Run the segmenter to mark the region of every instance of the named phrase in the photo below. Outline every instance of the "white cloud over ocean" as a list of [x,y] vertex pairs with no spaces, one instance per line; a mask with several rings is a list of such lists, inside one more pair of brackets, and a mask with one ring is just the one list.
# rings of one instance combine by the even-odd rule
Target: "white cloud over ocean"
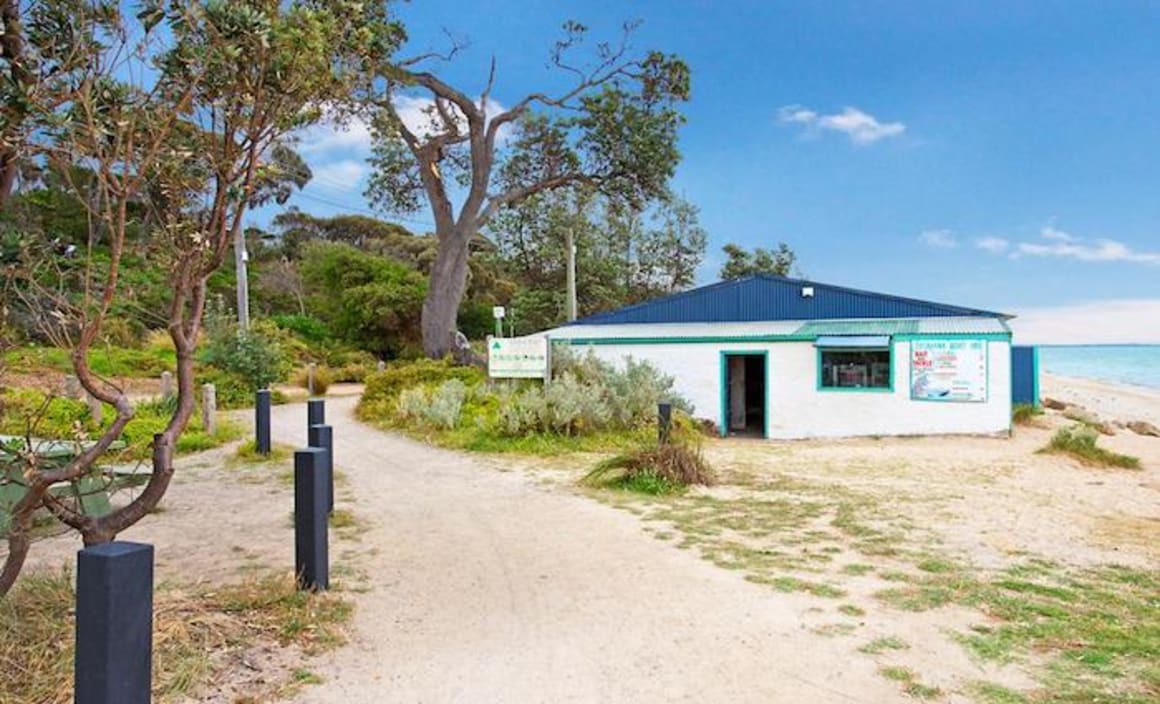
[[1009,323],[1013,331],[1016,344],[1103,344],[1126,343],[1160,344],[1160,299],[1119,299],[1058,306],[1030,308],[1016,311],[1017,317]]
[[854,107],[848,106],[838,113],[823,114],[799,105],[787,105],[778,109],[778,120],[783,124],[790,124],[803,126],[809,134],[821,131],[831,131],[845,134],[855,145],[868,145],[881,140],[902,135],[907,127],[901,122],[882,122],[873,115]]

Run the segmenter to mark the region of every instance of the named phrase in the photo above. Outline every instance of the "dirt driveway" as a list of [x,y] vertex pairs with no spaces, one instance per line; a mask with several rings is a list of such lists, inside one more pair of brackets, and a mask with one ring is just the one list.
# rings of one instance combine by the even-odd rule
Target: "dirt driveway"
[[[353,642],[312,667],[325,682],[302,693],[307,702],[710,702],[886,702],[906,700],[897,688],[876,675],[873,661],[850,657],[847,645],[803,631],[801,615],[812,608],[809,600],[794,594],[774,599],[765,589],[650,537],[634,517],[563,490],[546,489],[524,472],[499,472],[469,457],[433,448],[364,427],[352,419],[353,398],[328,403],[328,420],[335,428],[337,465],[347,477],[343,493],[354,497],[356,511],[368,525],[353,566],[367,577],[368,590],[358,596]],[[295,404],[274,410],[276,440],[300,446],[305,436],[304,410]]]

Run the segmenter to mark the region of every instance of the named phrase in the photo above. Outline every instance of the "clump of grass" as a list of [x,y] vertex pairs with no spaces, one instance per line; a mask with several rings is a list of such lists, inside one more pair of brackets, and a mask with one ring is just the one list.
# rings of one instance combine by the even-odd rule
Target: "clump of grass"
[[903,685],[903,690],[911,697],[924,700],[941,696],[942,692],[939,688],[922,684],[912,670],[902,667],[891,666],[879,668],[879,674],[888,679],[898,682]]
[[1012,422],[1017,425],[1031,425],[1036,417],[1043,415],[1044,412],[1042,408],[1033,404],[1020,403],[1013,406],[1012,411]]
[[1138,469],[1140,465],[1139,458],[1110,451],[1097,445],[1098,431],[1081,424],[1059,429],[1046,447],[1040,451],[1045,452],[1066,454],[1089,466]]
[[592,486],[613,487],[654,495],[676,493],[691,485],[712,485],[716,478],[698,446],[683,442],[674,442],[650,447],[641,448],[603,460],[582,479],[582,483]]
[[[189,697],[239,659],[220,656],[224,652],[243,650],[265,639],[285,646],[293,644],[308,653],[322,652],[344,643],[343,624],[351,617],[351,603],[332,593],[299,593],[290,574],[264,577],[196,594],[161,588],[155,595],[153,693],[156,702]],[[71,572],[26,573],[0,604],[0,673],[0,701],[66,704],[72,701],[73,633],[75,596]]]
[[290,459],[293,450],[289,447],[281,444],[273,444],[269,456],[258,453],[255,439],[240,444],[236,451],[233,459],[240,463],[247,463],[245,464],[272,462],[279,463]]
[[1016,691],[1000,685],[983,681],[972,683],[969,690],[973,697],[982,704],[1027,704],[1029,700],[1022,694]]
[[868,654],[878,654],[892,650],[900,650],[909,649],[909,644],[905,641],[896,637],[880,637],[869,642],[858,649],[860,652]]
[[844,604],[838,607],[838,611],[843,614],[854,617],[859,617],[865,615],[865,610],[852,604]]

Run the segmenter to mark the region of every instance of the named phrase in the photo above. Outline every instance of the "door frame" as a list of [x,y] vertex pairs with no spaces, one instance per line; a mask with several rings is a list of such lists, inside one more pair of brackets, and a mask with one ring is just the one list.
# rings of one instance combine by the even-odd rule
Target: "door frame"
[[719,394],[719,432],[721,437],[728,437],[729,433],[728,423],[729,417],[729,387],[728,358],[734,356],[750,356],[763,358],[764,388],[764,396],[762,400],[763,418],[762,438],[769,439],[771,395],[770,379],[769,354],[768,350],[719,350],[719,381],[720,385]]

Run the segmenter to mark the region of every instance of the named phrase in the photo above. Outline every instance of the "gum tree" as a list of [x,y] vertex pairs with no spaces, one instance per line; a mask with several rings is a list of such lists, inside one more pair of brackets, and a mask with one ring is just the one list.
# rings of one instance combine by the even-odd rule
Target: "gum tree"
[[[556,92],[532,92],[503,109],[492,98],[497,76],[494,58],[482,91],[475,95],[444,80],[427,66],[458,54],[458,45],[447,55],[424,54],[382,66],[378,78],[360,93],[361,102],[373,112],[374,171],[367,194],[375,206],[394,213],[417,212],[425,201],[434,220],[438,246],[423,307],[421,324],[424,352],[432,358],[455,352],[456,316],[467,285],[470,240],[502,209],[516,206],[539,193],[581,184],[638,205],[662,195],[678,163],[677,130],[683,119],[677,107],[689,97],[689,69],[680,58],[655,51],[635,52],[628,43],[637,24],[627,24],[619,43],[599,43],[588,62],[575,57],[588,32],[583,25],[569,21],[550,53],[550,64],[571,85]],[[406,124],[398,106],[417,97],[427,104],[422,125]],[[497,165],[519,177],[498,182]],[[515,126],[511,144],[502,142]]]
[[[341,2],[259,0],[149,1],[133,20],[121,16],[118,3],[32,2],[28,12],[62,10],[88,52],[67,100],[31,104],[29,113],[38,120],[25,153],[59,174],[84,205],[89,222],[88,241],[77,265],[64,267],[33,234],[19,265],[9,268],[10,290],[20,291],[24,301],[41,308],[47,335],[69,349],[75,375],[88,394],[115,409],[115,418],[71,460],[57,467],[41,466],[31,445],[22,451],[24,494],[10,511],[7,558],[0,572],[0,594],[5,594],[18,576],[29,548],[32,516],[42,509],[81,534],[87,545],[109,541],[154,509],[171,482],[175,447],[195,408],[194,356],[206,306],[206,282],[221,265],[250,205],[270,195],[270,184],[285,179],[272,171],[280,161],[275,151],[290,134],[319,118],[322,106],[346,94],[370,64],[381,65],[402,34],[381,5]],[[97,464],[133,417],[133,407],[122,388],[92,372],[88,355],[123,288],[120,279],[123,258],[133,230],[144,230],[150,264],[164,269],[173,291],[163,316],[176,352],[176,400],[170,420],[153,441],[150,477],[140,494],[103,516],[85,514],[80,504],[57,500],[49,488],[100,476]]]

